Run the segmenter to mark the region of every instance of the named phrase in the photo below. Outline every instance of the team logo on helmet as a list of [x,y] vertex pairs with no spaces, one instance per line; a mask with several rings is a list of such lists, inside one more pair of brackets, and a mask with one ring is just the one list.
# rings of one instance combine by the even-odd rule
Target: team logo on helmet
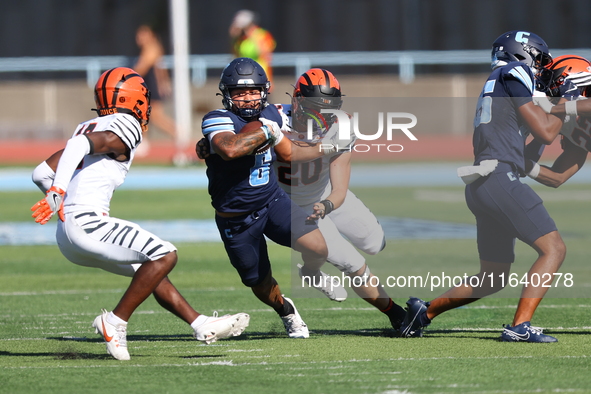
[[544,40],[536,34],[530,32],[514,30],[504,33],[495,40],[493,44],[491,56],[491,67],[494,69],[510,62],[519,61],[537,70],[549,64],[552,60],[548,47]]
[[145,83],[144,79],[132,69],[124,67],[118,67],[106,71],[100,76],[95,86],[94,93],[95,102],[97,107],[96,110],[99,116],[104,116],[116,113],[126,113],[134,116],[144,128],[148,124],[151,110],[150,101],[150,92]]

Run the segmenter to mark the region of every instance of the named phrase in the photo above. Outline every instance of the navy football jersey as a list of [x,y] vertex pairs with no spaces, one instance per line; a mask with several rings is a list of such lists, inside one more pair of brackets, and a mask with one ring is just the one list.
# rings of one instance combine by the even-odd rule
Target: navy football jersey
[[493,71],[486,82],[479,98],[474,119],[474,128],[473,143],[476,165],[484,160],[494,159],[513,165],[520,173],[524,173],[524,152],[526,135],[520,130],[526,130],[524,122],[518,113],[518,108],[531,101],[535,86],[534,77],[529,67],[521,62],[512,62]]
[[[224,160],[212,150],[210,156],[205,160],[207,167],[207,174],[209,182],[208,190],[212,200],[212,205],[217,211],[230,213],[245,212],[251,212],[267,205],[281,190],[277,183],[272,164],[276,157],[274,149],[267,149],[264,153],[248,155],[232,160]],[[204,136],[210,139],[215,132],[226,131],[237,133],[248,122],[230,111],[224,110],[214,110],[205,115],[202,122],[202,131]],[[260,117],[275,121],[281,126],[283,121],[277,109],[274,105],[269,105],[261,112]]]

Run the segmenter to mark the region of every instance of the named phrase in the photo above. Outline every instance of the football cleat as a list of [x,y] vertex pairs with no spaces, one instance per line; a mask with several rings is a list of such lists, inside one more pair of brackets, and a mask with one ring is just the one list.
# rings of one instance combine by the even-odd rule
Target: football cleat
[[528,321],[515,326],[505,325],[503,332],[501,335],[501,341],[508,342],[522,342],[545,343],[559,342],[556,338],[542,333],[542,329],[538,327],[532,327]]
[[400,327],[400,337],[408,338],[411,337],[422,337],[423,329],[431,323],[424,323],[428,320],[425,314],[430,303],[414,297],[412,297],[406,302],[407,306],[407,310],[406,315]]
[[[341,281],[336,277],[331,277],[327,274],[319,270],[319,275],[314,277],[309,278],[305,281],[309,286],[313,287],[323,293],[325,296],[334,301],[341,302],[347,300],[347,293],[346,289],[342,286]],[[302,265],[298,264],[299,275],[302,279],[304,276],[302,273]]]
[[206,344],[210,344],[216,342],[217,340],[240,335],[245,330],[249,323],[250,317],[247,313],[241,313],[230,315],[229,314],[219,317],[218,317],[217,310],[211,317],[207,317],[206,321],[194,329],[194,337],[198,340]]
[[392,307],[396,309],[390,313],[386,313],[389,319],[393,329],[398,333],[403,322],[406,315],[406,310],[404,309],[400,306],[396,304]]
[[102,308],[102,314],[96,317],[92,325],[95,329],[96,333],[101,335],[105,341],[107,350],[108,353],[118,360],[130,360],[130,356],[127,349],[126,330],[127,325],[125,324],[112,325],[107,320],[108,311]]
[[309,331],[307,326],[303,320],[298,312],[296,307],[292,300],[284,296],[285,302],[289,302],[293,307],[295,313],[285,316],[281,317],[282,320],[287,333],[290,338],[309,338]]

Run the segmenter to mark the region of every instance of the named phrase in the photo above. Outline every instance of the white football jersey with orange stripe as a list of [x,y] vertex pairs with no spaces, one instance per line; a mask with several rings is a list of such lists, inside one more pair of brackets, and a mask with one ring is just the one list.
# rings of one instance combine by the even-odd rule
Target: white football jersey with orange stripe
[[82,123],[78,126],[72,137],[93,132],[110,131],[119,136],[129,149],[129,158],[125,161],[118,161],[106,154],[86,155],[75,172],[69,185],[64,203],[64,213],[86,210],[97,210],[101,212],[108,213],[111,198],[115,189],[123,183],[132,163],[136,148],[142,142],[142,132],[140,124],[132,115],[118,113],[92,119]]
[[[273,163],[278,179],[280,187],[289,194],[291,199],[299,206],[305,206],[311,203],[320,201],[322,196],[330,185],[330,162],[341,153],[333,153],[305,162],[297,162],[287,163],[276,161]],[[292,125],[291,108],[290,104],[276,105],[280,111],[285,124]],[[304,140],[306,136],[295,133],[290,129],[287,130],[291,131],[285,137],[296,140]],[[336,124],[332,126],[339,128]]]

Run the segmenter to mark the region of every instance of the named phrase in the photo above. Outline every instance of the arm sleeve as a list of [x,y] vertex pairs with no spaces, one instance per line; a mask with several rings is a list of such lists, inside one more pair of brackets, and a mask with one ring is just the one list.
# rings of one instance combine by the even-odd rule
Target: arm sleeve
[[36,167],[33,171],[32,176],[32,180],[37,186],[44,194],[52,187],[53,181],[55,177],[55,173],[47,163],[48,162],[44,161]]
[[85,135],[79,135],[69,140],[59,161],[53,184],[52,185],[65,191],[67,188],[76,169],[85,156],[91,152],[91,148],[88,137],[87,139]]

